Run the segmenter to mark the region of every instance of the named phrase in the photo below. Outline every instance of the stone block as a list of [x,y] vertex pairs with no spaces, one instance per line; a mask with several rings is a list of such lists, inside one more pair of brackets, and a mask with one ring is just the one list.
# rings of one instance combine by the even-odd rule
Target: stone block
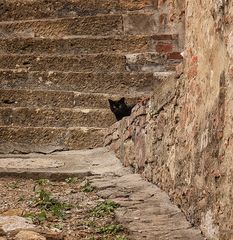
[[15,240],[46,240],[46,238],[38,233],[31,231],[21,231],[15,236]]

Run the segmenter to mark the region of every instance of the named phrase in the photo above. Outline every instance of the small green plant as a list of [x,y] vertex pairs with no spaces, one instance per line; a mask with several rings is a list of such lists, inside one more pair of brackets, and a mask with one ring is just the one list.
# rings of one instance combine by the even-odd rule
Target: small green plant
[[47,219],[47,215],[45,211],[40,211],[42,212],[36,213],[30,212],[25,214],[24,217],[27,218],[31,219],[33,222],[42,223]]
[[129,239],[124,236],[118,236],[114,239],[117,240],[127,240]]
[[109,214],[113,213],[115,209],[119,207],[119,204],[116,203],[112,201],[106,200],[108,201],[105,201],[101,203],[100,203],[92,209],[89,211],[91,211],[91,215],[94,217],[95,217],[99,218]]
[[102,234],[116,234],[124,230],[123,226],[121,225],[116,225],[112,224],[114,225],[107,225],[96,229],[96,232]]
[[89,181],[87,180],[83,186],[81,186],[81,191],[84,192],[90,192],[94,191],[95,188],[92,186],[91,185]]
[[68,183],[77,183],[78,181],[77,177],[69,177],[65,179],[65,182]]
[[49,184],[50,183],[49,179],[37,179],[39,180],[35,180],[35,182],[37,185],[44,186]]
[[37,195],[34,201],[35,206],[39,207],[41,210],[46,212],[47,211],[51,212],[52,214],[58,218],[64,218],[65,214],[65,212],[70,209],[71,209],[71,205],[66,203],[63,203],[56,199],[51,196],[51,193],[43,189],[41,189],[37,191]]

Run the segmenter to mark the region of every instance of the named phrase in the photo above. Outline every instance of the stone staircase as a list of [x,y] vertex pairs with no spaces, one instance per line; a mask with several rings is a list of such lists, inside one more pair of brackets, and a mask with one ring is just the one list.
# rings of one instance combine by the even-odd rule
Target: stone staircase
[[165,28],[159,25],[159,13],[156,0],[77,0],[0,0],[0,149],[0,153],[35,152],[42,152],[47,153],[58,150],[84,149],[102,146],[104,131],[116,121],[108,106],[108,98],[116,99],[125,96],[128,102],[135,102],[143,96],[148,96],[155,85],[159,84],[172,74],[176,66],[181,60],[179,53],[178,35],[170,32]]

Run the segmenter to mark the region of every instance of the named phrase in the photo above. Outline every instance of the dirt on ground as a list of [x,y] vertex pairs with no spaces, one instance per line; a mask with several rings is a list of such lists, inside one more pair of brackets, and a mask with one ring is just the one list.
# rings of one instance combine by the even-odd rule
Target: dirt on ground
[[[48,239],[81,240],[81,239],[98,240],[102,239],[107,240],[128,240],[128,235],[126,229],[116,221],[114,211],[119,207],[115,202],[108,200],[104,200],[98,197],[94,189],[90,184],[88,180],[80,180],[72,177],[67,178],[62,181],[50,181],[47,179],[31,180],[11,178],[0,178],[0,216],[7,216],[15,215],[24,217],[29,219],[37,226],[37,230]],[[14,239],[14,236],[8,235],[5,239]]]

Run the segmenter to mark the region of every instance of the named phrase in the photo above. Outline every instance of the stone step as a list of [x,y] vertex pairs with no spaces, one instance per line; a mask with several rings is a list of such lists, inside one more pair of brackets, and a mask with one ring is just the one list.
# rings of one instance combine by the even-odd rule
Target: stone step
[[101,53],[105,52],[126,53],[131,53],[152,52],[157,50],[158,46],[165,45],[170,46],[171,51],[177,50],[177,35],[163,34],[164,35],[140,36],[106,36],[96,37],[92,36],[65,38],[10,38],[0,39],[0,53],[25,54],[73,54],[75,55],[84,53]]
[[22,21],[18,21],[0,22],[0,29],[1,35],[6,36],[29,36],[36,37],[34,36],[43,37],[57,37],[73,35],[99,35],[118,34],[122,33],[122,15],[102,15],[104,16],[82,17],[72,18],[50,19],[36,20]]
[[22,0],[4,0],[1,6],[1,10],[0,21],[26,19],[52,18],[71,16],[75,16],[80,15],[80,16],[87,15],[92,15],[122,11],[128,11],[146,9],[153,9],[153,10],[157,8],[157,1],[151,0],[142,0],[138,1],[132,0],[77,0],[61,0],[57,1],[49,0],[32,0],[28,1]]
[[121,97],[125,97],[128,103],[131,104],[136,103],[140,99],[149,95],[149,92],[143,93],[136,93],[128,95],[124,94],[113,94],[93,93],[89,93],[66,91],[45,91],[41,90],[37,91],[25,90],[9,90],[11,89],[6,90],[0,89],[0,107],[9,107],[13,108],[20,107],[34,107],[41,108],[43,107],[52,108],[104,108],[109,109],[108,99],[120,99]]
[[122,34],[131,35],[145,35],[150,34],[165,33],[169,31],[169,27],[163,24],[160,24],[160,20],[158,12],[146,13],[141,13],[112,14],[92,16],[63,18],[47,19],[25,20],[13,21],[8,21],[0,22],[0,37],[58,37],[88,35],[96,36],[99,35],[103,36],[106,35],[124,35]]
[[152,53],[122,54],[84,54],[75,56],[73,55],[30,55],[8,54],[0,54],[0,69],[26,69],[32,71],[44,71],[45,69],[48,71],[57,71],[55,70],[64,71],[92,72],[130,72],[134,71],[153,72],[162,72],[171,71],[175,70],[175,64],[177,64],[182,60],[178,59],[168,59],[167,54],[161,53]]
[[85,128],[81,127],[77,128],[66,128],[30,127],[14,127],[0,126],[0,153],[15,153],[20,152],[25,153],[36,152],[49,153],[55,151],[93,148],[103,146],[103,137],[105,132],[105,128]]
[[163,73],[146,73],[142,72],[132,73],[95,73],[65,72],[56,71],[52,72],[45,72],[13,70],[6,70],[0,69],[0,89],[11,89],[46,90],[73,91],[91,93],[108,93],[115,94],[113,93],[129,94],[135,92],[145,92],[150,91],[154,86],[167,79],[170,75],[174,74],[173,72]]
[[41,127],[39,126],[48,127],[89,127],[106,128],[116,122],[115,118],[113,114],[110,110],[106,109],[81,109],[59,108],[33,108],[31,107],[27,108],[17,107],[19,108],[5,107],[0,107],[0,126],[6,126],[37,127]]

